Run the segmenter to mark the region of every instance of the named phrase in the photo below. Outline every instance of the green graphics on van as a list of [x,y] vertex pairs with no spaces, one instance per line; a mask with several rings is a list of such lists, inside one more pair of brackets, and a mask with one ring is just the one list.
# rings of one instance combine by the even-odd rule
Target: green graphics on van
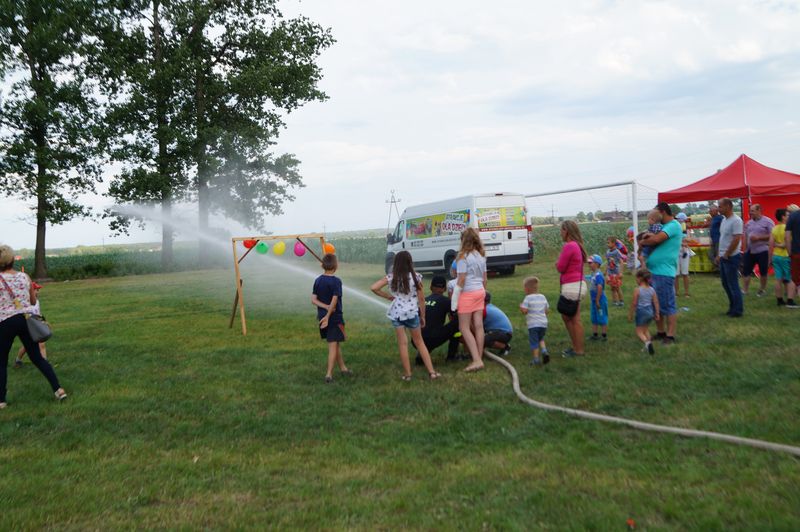
[[518,206],[513,207],[481,208],[476,211],[479,229],[502,229],[516,227],[522,227],[527,225],[526,207]]
[[410,219],[406,221],[406,239],[412,240],[443,236],[456,235],[461,233],[468,227],[470,218],[470,210],[457,211],[433,215]]

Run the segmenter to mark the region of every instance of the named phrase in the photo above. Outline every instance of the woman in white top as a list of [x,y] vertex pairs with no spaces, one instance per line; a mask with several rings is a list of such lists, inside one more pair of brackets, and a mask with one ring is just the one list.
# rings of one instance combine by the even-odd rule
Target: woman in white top
[[459,328],[463,339],[472,357],[472,363],[465,368],[468,373],[483,369],[482,355],[484,342],[483,313],[487,275],[485,254],[479,232],[473,228],[468,228],[461,234],[461,247],[456,260],[457,268],[457,281],[451,301],[453,310],[458,312]]
[[30,278],[24,273],[14,270],[14,252],[9,246],[0,246],[0,409],[6,408],[7,375],[8,356],[15,338],[19,337],[26,350],[31,361],[48,380],[57,400],[62,400],[66,398],[66,393],[60,385],[53,369],[49,362],[42,357],[37,343],[33,341],[28,331],[25,314],[31,312],[36,302],[36,296],[31,284]]
[[[425,325],[425,303],[422,287],[422,277],[414,271],[412,257],[408,251],[401,251],[394,258],[392,273],[374,283],[371,287],[373,293],[392,302],[387,314],[395,330],[401,361],[404,370],[403,381],[410,381],[412,377],[408,349],[408,340],[406,334],[406,329],[410,331],[414,344],[418,347],[420,355],[432,381],[442,377],[433,367],[429,353],[422,338],[421,330]],[[390,293],[386,293],[383,288],[388,285]]]

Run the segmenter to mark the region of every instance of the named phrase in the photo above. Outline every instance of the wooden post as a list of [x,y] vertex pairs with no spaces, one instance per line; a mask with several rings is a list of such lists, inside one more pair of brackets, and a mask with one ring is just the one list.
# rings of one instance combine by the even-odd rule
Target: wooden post
[[[234,300],[233,307],[229,324],[229,328],[232,328],[238,308],[239,298],[239,293],[240,292],[236,291]],[[240,283],[241,285],[241,280]]]
[[242,282],[237,251],[237,245],[236,240],[232,240],[233,255],[234,261],[237,294],[236,298],[239,304],[241,322],[243,335],[247,335],[245,311],[245,304],[243,296]]

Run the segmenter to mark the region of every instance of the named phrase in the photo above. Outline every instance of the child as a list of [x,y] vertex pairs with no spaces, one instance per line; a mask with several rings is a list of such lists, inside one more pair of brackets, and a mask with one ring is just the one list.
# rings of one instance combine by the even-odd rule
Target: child
[[608,249],[606,253],[607,265],[606,273],[608,284],[612,290],[612,298],[614,306],[624,306],[623,298],[621,288],[622,284],[621,265],[625,263],[626,258],[618,246],[619,241],[613,236],[608,236],[607,241]]
[[[32,280],[32,287],[37,300],[31,310],[31,314],[41,315],[39,293],[42,286]],[[22,367],[24,355],[26,354],[26,350],[24,346],[21,346],[14,363],[14,368],[18,368]],[[46,346],[46,342],[40,342],[39,346],[42,358],[47,359]]]
[[654,348],[649,330],[649,325],[655,318],[656,322],[660,317],[660,312],[658,298],[654,289],[650,284],[651,273],[646,269],[642,268],[637,271],[636,277],[638,286],[634,289],[632,301],[629,313],[629,321],[633,321],[635,316],[636,334],[644,343],[644,348],[649,354],[654,355]]
[[[404,370],[403,381],[410,381],[412,377],[408,351],[408,341],[405,330],[410,330],[413,342],[417,348],[431,380],[436,380],[442,376],[433,368],[429,352],[422,338],[421,327],[425,327],[425,302],[422,289],[422,276],[414,272],[412,257],[408,251],[400,251],[394,258],[392,273],[382,278],[371,286],[372,292],[392,302],[387,314],[394,327],[399,349],[401,361]],[[389,285],[390,295],[381,289]]]
[[[648,213],[648,233],[656,234],[660,232],[662,228],[662,224],[661,223],[662,219],[660,211],[653,209]],[[653,246],[640,246],[640,252],[642,256],[642,263],[644,264],[645,260],[653,250]],[[636,237],[641,240],[642,233]]]
[[332,375],[334,364],[338,364],[340,371],[343,375],[352,375],[351,371],[345,365],[341,351],[341,342],[345,342],[345,325],[342,309],[342,281],[334,275],[338,267],[338,260],[334,254],[325,254],[322,260],[322,267],[325,273],[319,276],[314,282],[311,301],[317,308],[317,316],[321,338],[328,341],[328,361],[325,382],[330,383],[334,381]]
[[680,277],[683,277],[684,290],[684,297],[690,297],[689,290],[689,268],[691,257],[695,256],[695,253],[688,244],[688,236],[684,234],[678,258],[677,273],[675,280],[675,288],[676,296],[679,291],[679,281]]
[[[523,286],[526,296],[520,306],[521,312],[526,315],[526,324],[528,329],[529,343],[532,355],[531,365],[538,366],[549,363],[550,359],[544,340],[548,324],[547,314],[549,311],[549,305],[546,297],[538,292],[539,279],[536,277],[528,277],[523,282]],[[542,356],[540,359],[540,352]]]
[[[591,272],[587,277],[589,284],[589,290],[591,303],[591,319],[593,334],[590,339],[594,341],[600,340],[607,341],[608,318],[608,311],[607,298],[604,290],[605,284],[605,280],[601,271],[602,259],[598,254],[594,254],[588,260]],[[598,329],[602,330],[602,336],[598,336]]]

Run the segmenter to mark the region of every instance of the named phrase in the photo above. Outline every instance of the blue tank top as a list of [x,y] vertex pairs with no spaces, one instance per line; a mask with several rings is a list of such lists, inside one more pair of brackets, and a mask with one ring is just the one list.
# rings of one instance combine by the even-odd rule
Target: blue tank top
[[648,310],[648,309],[653,310],[654,308],[653,303],[653,299],[655,296],[655,289],[651,286],[647,287],[643,287],[639,286],[639,294],[637,304],[637,309]]

